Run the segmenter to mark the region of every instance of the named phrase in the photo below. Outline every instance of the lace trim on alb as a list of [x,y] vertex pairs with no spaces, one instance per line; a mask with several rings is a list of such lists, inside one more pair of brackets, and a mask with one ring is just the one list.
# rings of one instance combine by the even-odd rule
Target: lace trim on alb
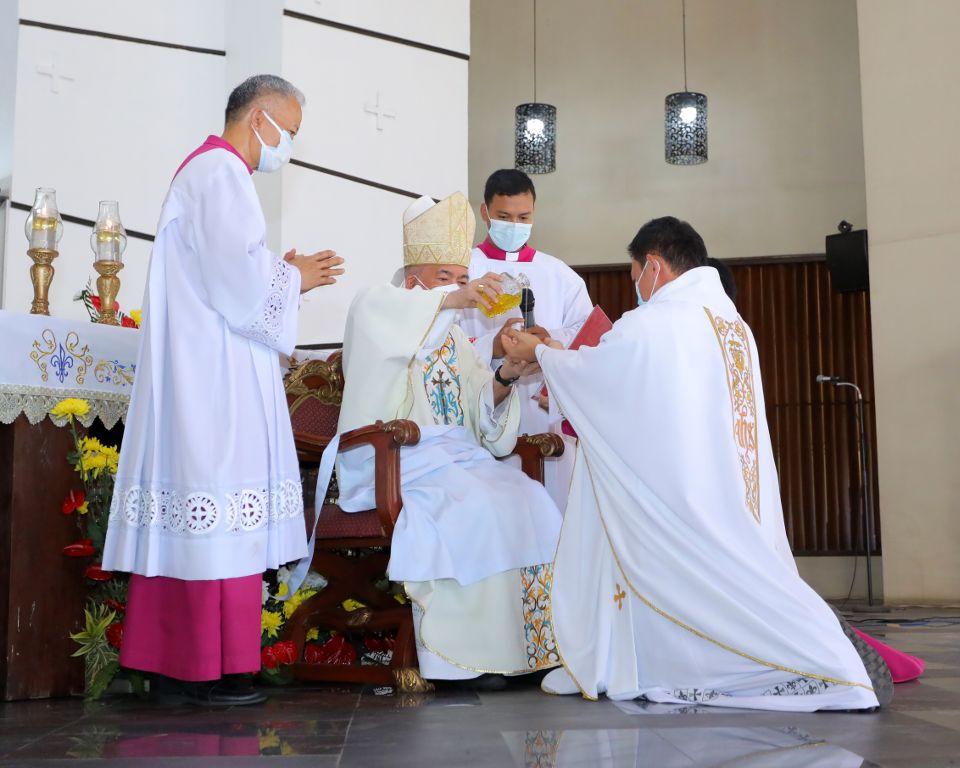
[[168,533],[198,535],[250,532],[302,516],[303,512],[302,489],[300,483],[292,480],[284,480],[270,487],[244,488],[225,494],[215,494],[203,491],[185,493],[168,489],[153,489],[140,486],[116,487],[111,504],[110,521],[121,520],[131,527],[160,529]]
[[244,335],[253,340],[269,345],[277,344],[283,331],[283,322],[286,297],[290,285],[292,268],[281,259],[278,259],[274,264],[268,293],[261,310],[260,316],[255,320],[243,331]]

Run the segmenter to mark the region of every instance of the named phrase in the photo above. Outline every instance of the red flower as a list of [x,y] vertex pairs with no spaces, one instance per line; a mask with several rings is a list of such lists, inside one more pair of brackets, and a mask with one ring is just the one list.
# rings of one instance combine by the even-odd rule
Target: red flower
[[121,319],[121,326],[127,328],[137,328],[135,321],[130,317],[124,314]]
[[262,648],[261,653],[261,663],[264,668],[271,670],[275,669],[279,663],[272,646]]
[[85,493],[81,490],[71,490],[65,499],[62,505],[62,511],[64,515],[69,515],[76,511],[85,501]]
[[368,651],[375,652],[384,652],[393,650],[395,646],[395,637],[391,636],[380,636],[370,633],[365,633],[363,640],[365,646]]
[[336,635],[322,645],[312,644],[306,647],[304,656],[306,663],[321,664],[351,665],[357,661],[357,650],[351,645],[343,635]]
[[90,296],[91,303],[98,313],[101,311],[101,302],[99,296],[95,295]]
[[276,642],[272,647],[272,649],[277,659],[280,664],[289,665],[294,664],[297,658],[296,645],[290,640]]
[[64,547],[62,551],[64,555],[72,557],[85,557],[93,555],[95,552],[91,539],[85,538]]
[[113,576],[112,572],[106,571],[102,569],[99,563],[89,565],[84,572],[84,576],[89,579],[95,581],[103,582],[111,580]]
[[104,602],[107,606],[116,612],[121,614],[125,613],[126,605],[112,598],[107,598]]
[[123,622],[115,622],[106,628],[105,634],[106,638],[110,645],[118,649],[120,649],[122,643],[124,628]]

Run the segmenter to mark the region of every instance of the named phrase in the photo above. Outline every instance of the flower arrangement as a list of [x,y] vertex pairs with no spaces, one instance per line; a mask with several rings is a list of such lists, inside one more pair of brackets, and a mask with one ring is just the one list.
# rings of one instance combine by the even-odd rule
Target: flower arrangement
[[[92,280],[88,280],[86,287],[74,294],[73,301],[82,301],[92,322],[99,322],[101,305],[99,296],[93,291]],[[130,310],[129,316],[121,311],[119,302],[115,302],[117,320],[122,327],[133,328],[140,328],[142,316],[141,309]]]
[[[57,403],[50,411],[51,415],[66,419],[72,434],[74,445],[66,459],[76,470],[81,487],[70,491],[61,506],[62,514],[75,516],[80,538],[63,548],[63,554],[68,557],[86,558],[91,561],[83,571],[89,587],[84,629],[70,636],[80,646],[74,654],[85,658],[85,691],[88,699],[93,700],[100,697],[119,670],[119,651],[123,637],[123,615],[125,611],[128,577],[124,574],[114,574],[103,569],[101,564],[115,477],[118,468],[119,454],[116,446],[105,445],[95,437],[78,434],[76,421],[89,413],[90,405],[85,399],[67,398]],[[134,688],[141,690],[141,678],[132,676]]]
[[[300,661],[310,664],[367,665],[390,665],[395,644],[395,632],[364,632],[352,636],[333,630],[311,629],[307,632],[302,661],[296,657],[296,647],[292,641],[281,639],[285,625],[302,603],[323,589],[328,582],[320,575],[311,571],[298,591],[286,601],[277,599],[286,595],[289,589],[290,570],[284,567],[267,575],[263,587],[263,604],[261,618],[261,679],[277,684],[285,684],[291,680],[289,666]],[[340,606],[348,613],[365,608],[364,604],[348,598]],[[379,587],[390,593],[390,584],[385,578]],[[407,599],[401,594],[394,594],[394,599],[403,604]]]

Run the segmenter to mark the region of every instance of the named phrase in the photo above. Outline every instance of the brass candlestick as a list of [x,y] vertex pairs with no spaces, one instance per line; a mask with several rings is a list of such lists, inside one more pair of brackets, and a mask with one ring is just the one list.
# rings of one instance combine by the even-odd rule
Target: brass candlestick
[[49,315],[49,305],[48,292],[54,273],[52,262],[59,254],[58,245],[63,233],[63,224],[57,207],[55,190],[48,188],[37,188],[34,203],[25,222],[24,230],[28,241],[28,255],[34,263],[30,270],[30,274],[34,295],[30,310],[31,314]]
[[48,291],[55,271],[52,262],[59,254],[57,250],[38,248],[29,248],[27,253],[34,263],[30,270],[30,274],[34,295],[30,310],[30,314],[49,315],[49,308]]
[[115,301],[120,287],[120,280],[116,275],[124,266],[122,262],[110,260],[98,260],[94,262],[94,267],[100,276],[97,280],[97,287],[101,305],[98,323],[119,326],[116,316],[116,305]]

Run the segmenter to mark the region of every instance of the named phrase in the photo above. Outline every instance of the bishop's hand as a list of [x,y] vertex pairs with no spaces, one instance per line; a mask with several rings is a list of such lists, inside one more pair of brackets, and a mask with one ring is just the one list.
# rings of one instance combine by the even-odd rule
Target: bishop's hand
[[296,249],[292,249],[283,256],[285,261],[300,271],[301,277],[301,294],[318,287],[335,284],[338,276],[344,274],[345,270],[338,267],[345,262],[343,258],[337,256],[333,250],[326,250],[309,255],[297,255]]
[[502,277],[494,273],[488,273],[481,277],[472,281],[459,290],[449,293],[444,297],[443,308],[454,309],[465,309],[481,307],[492,308],[502,293]]

